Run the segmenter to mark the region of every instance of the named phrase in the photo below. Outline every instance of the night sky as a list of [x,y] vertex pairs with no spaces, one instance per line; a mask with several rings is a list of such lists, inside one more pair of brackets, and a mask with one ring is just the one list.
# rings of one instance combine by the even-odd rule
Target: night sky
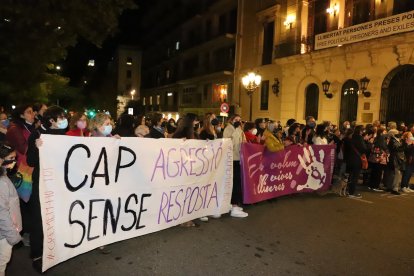
[[70,78],[70,85],[75,86],[82,86],[82,79],[87,69],[88,60],[95,59],[95,67],[96,77],[103,76],[107,68],[108,62],[111,61],[115,53],[117,46],[123,44],[140,46],[140,19],[143,13],[147,10],[150,5],[149,1],[139,0],[135,0],[135,1],[139,7],[135,10],[125,10],[119,19],[118,32],[113,36],[106,39],[101,48],[99,48],[81,38],[79,38],[77,46],[68,48],[68,55],[66,60],[62,61],[63,75]]

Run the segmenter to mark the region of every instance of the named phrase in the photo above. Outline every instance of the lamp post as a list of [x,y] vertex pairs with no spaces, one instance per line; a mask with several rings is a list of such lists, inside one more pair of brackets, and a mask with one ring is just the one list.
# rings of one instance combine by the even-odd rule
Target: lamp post
[[242,83],[245,88],[247,91],[247,95],[249,96],[250,100],[250,107],[249,120],[252,121],[252,94],[261,83],[261,76],[256,74],[252,72],[250,72],[242,78]]

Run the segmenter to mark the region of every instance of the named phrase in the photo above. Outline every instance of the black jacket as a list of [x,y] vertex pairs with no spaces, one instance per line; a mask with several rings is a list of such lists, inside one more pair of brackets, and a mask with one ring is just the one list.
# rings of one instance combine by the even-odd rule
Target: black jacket
[[152,138],[158,139],[161,138],[165,138],[164,134],[159,131],[153,127],[152,126],[149,133],[149,137]]
[[40,168],[39,157],[39,151],[35,143],[38,138],[43,134],[61,135],[65,135],[65,130],[46,129],[41,126],[37,129],[33,131],[29,137],[28,141],[27,160],[28,165],[34,168],[32,175],[32,194],[30,200],[34,200],[39,201],[39,172]]
[[392,169],[396,169],[405,170],[405,165],[406,160],[404,151],[404,147],[402,143],[398,139],[393,136],[391,136],[388,145],[389,152],[390,154],[389,159],[388,168]]
[[361,156],[362,154],[366,154],[368,153],[368,149],[364,140],[362,136],[357,134],[354,134],[351,139],[344,139],[344,156],[346,163],[348,167],[361,167],[362,165],[361,160]]

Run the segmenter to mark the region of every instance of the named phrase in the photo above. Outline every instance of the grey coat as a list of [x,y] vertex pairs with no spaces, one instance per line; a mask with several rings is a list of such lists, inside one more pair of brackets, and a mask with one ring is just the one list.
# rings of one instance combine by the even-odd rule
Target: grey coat
[[22,239],[19,233],[22,229],[22,222],[20,210],[19,199],[17,192],[13,184],[7,176],[0,176],[0,239],[6,239],[10,245],[15,245]]

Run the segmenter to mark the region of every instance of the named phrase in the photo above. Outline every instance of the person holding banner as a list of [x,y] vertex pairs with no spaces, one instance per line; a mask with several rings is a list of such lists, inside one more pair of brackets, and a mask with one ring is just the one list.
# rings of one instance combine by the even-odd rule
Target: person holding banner
[[[112,135],[112,123],[110,115],[109,115],[105,113],[97,113],[91,122],[92,133],[91,134],[92,137],[111,137],[119,139],[121,138],[118,134]],[[106,246],[102,246],[98,248],[101,253],[104,254],[108,254],[112,252],[105,247]]]
[[211,113],[206,113],[205,117],[203,121],[203,126],[200,132],[199,137],[202,140],[213,140],[217,138],[217,135],[215,127],[216,126],[220,123],[218,121],[216,118],[215,114]]
[[162,126],[163,119],[162,114],[158,113],[154,113],[152,116],[151,121],[152,127],[150,128],[149,135],[150,138],[158,139],[161,138],[166,138],[165,131],[165,130]]
[[223,133],[223,138],[231,138],[233,145],[233,187],[232,196],[231,200],[232,206],[230,214],[233,217],[244,218],[248,216],[248,213],[244,212],[242,207],[239,206],[243,203],[242,190],[241,175],[240,158],[240,154],[241,144],[246,141],[246,139],[241,126],[241,119],[240,115],[235,114],[229,118],[228,123]]
[[80,112],[76,112],[71,118],[69,124],[69,131],[66,132],[66,135],[70,136],[74,136],[89,137],[90,133],[88,129],[87,130],[88,122],[86,115]]
[[120,139],[120,137],[118,134],[112,135],[112,123],[110,115],[109,115],[105,113],[97,113],[91,122],[91,127],[92,133],[91,131],[91,136],[96,137],[112,137]]
[[10,260],[13,246],[17,244],[22,239],[19,232],[22,230],[22,222],[19,201],[19,197],[13,184],[7,176],[6,170],[11,169],[16,165],[16,153],[13,147],[3,142],[0,145],[0,276],[4,276],[7,264]]
[[[177,129],[173,135],[172,138],[192,139],[196,139],[195,128],[196,121],[198,124],[198,119],[196,115],[192,113],[188,113],[179,123]],[[195,227],[196,225],[193,221],[189,221],[184,223],[183,223],[179,226],[186,227]],[[208,221],[208,218],[204,217],[200,220],[204,221]]]
[[32,265],[35,270],[41,274],[42,270],[43,240],[43,233],[41,209],[40,203],[39,192],[40,163],[39,160],[39,147],[41,147],[43,143],[41,137],[42,134],[60,135],[65,135],[68,124],[67,116],[65,110],[58,106],[50,106],[44,113],[40,127],[30,135],[28,142],[27,159],[27,164],[34,168],[32,176],[33,184],[32,194],[29,201],[31,225],[30,241]]
[[249,143],[259,144],[261,139],[262,136],[263,138],[263,131],[261,136],[256,136],[258,132],[258,130],[254,122],[246,122],[244,125],[244,134],[246,138],[246,141]]

